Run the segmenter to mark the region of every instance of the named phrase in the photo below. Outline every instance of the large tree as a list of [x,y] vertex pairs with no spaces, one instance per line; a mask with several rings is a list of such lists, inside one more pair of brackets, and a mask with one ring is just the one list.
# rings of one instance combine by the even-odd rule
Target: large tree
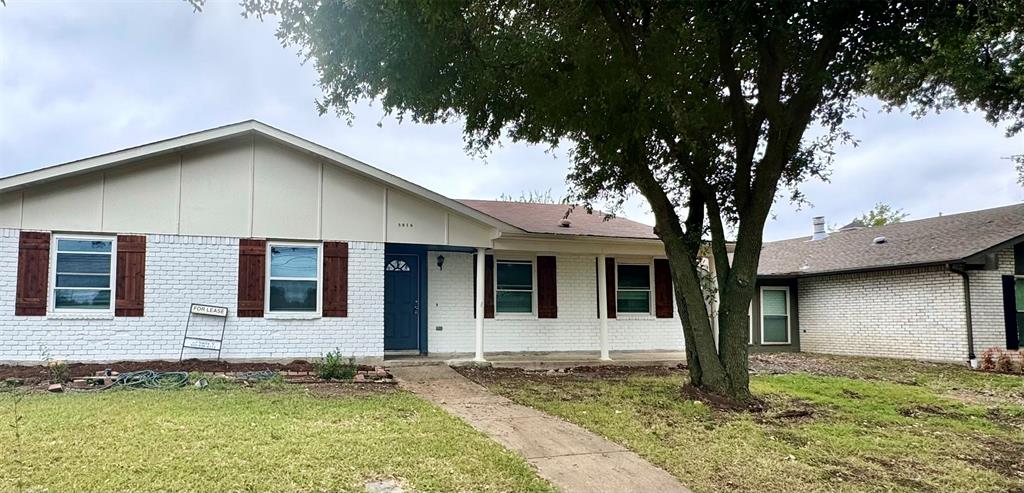
[[[833,144],[849,138],[841,124],[857,110],[857,97],[873,94],[892,104],[941,109],[962,104],[980,108],[992,121],[1013,120],[1010,133],[1021,130],[1024,100],[1021,22],[1022,2],[1010,0],[900,2],[804,0],[677,1],[489,0],[462,2],[435,0],[243,0],[247,14],[280,16],[279,36],[285,44],[296,46],[316,65],[323,93],[318,109],[350,116],[349,105],[364,98],[378,100],[387,111],[423,123],[461,121],[469,149],[484,152],[502,138],[549,145],[570,144],[573,169],[568,177],[574,198],[587,204],[641,194],[650,205],[671,266],[693,386],[739,401],[750,400],[747,365],[747,308],[753,294],[764,225],[772,204],[783,189],[799,200],[798,184],[830,166]],[[717,313],[708,313],[699,258],[707,247],[713,254],[719,304]],[[720,337],[714,338],[712,318],[716,318]],[[734,254],[726,240],[735,234]]]

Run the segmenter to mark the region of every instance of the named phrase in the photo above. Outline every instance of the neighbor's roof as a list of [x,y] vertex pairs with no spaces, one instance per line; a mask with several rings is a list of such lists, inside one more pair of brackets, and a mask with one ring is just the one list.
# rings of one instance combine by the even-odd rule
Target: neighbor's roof
[[[954,263],[995,248],[1007,246],[1024,238],[1024,203],[1008,206],[910,221],[884,226],[831,232],[826,239],[814,241],[807,237],[764,243],[757,275],[766,276],[783,276],[816,275],[838,272],[875,270],[889,268]],[[874,238],[885,237],[885,243],[874,244]]]
[[[574,235],[658,240],[651,226],[622,218],[606,215],[600,212],[588,213],[583,207],[566,204],[546,204],[505,201],[473,200],[461,199],[460,202],[494,218],[530,233]],[[566,218],[570,221],[568,228],[559,224]]]

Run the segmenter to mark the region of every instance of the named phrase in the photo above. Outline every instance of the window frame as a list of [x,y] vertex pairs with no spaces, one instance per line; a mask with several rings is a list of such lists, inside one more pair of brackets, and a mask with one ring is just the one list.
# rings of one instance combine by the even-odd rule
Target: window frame
[[[760,289],[760,345],[792,345],[792,323],[791,294],[788,286],[762,286]],[[786,323],[786,342],[766,342],[764,335],[765,322],[764,295],[765,291],[782,291],[785,293]]]
[[[323,301],[323,243],[313,242],[267,241],[265,255],[264,312],[264,316],[271,318],[277,317],[288,318],[318,318],[322,317]],[[272,311],[270,305],[270,292],[272,279],[283,280],[290,280],[309,281],[309,278],[271,277],[272,260],[271,251],[274,246],[287,247],[304,247],[315,248],[317,253],[316,270],[316,311],[292,311],[280,310]]]
[[[655,317],[655,304],[654,265],[653,258],[645,260],[632,259],[616,260],[614,277],[615,285],[615,304],[617,316],[651,317]],[[620,291],[623,291],[619,286],[619,266],[646,266],[648,271],[648,276],[649,286],[647,290],[628,288],[625,291],[649,291],[648,306],[648,310],[645,312],[641,311],[637,312],[625,311],[620,310],[618,304],[618,296]]]
[[754,345],[754,340],[753,336],[754,330],[753,331],[752,309],[752,300],[748,305],[748,345]]
[[[48,281],[48,296],[47,307],[49,312],[55,314],[73,314],[107,316],[113,316],[116,304],[117,248],[117,235],[98,235],[63,233],[53,233],[51,239]],[[110,259],[109,285],[110,297],[109,307],[105,309],[71,308],[56,308],[57,272],[57,261],[60,240],[109,241],[112,245],[109,253]],[[68,253],[83,253],[89,255],[106,255],[106,252],[64,252]],[[64,289],[74,289],[72,288],[60,288]]]
[[[536,255],[531,256],[504,256],[500,258],[494,256],[493,272],[494,312],[496,317],[531,317],[536,318],[538,306],[537,291],[537,278]],[[523,292],[527,290],[498,289],[498,263],[519,263],[517,264],[529,263],[531,271],[531,312],[509,312],[499,310],[498,295],[499,291]]]

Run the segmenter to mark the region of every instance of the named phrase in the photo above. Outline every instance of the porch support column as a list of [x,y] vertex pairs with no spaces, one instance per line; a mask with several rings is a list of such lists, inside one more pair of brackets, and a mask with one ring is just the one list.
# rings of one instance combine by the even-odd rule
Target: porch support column
[[598,257],[598,301],[600,328],[600,359],[603,361],[610,361],[608,341],[608,297],[606,279],[607,279],[606,266],[606,255],[601,253]]
[[477,248],[476,261],[476,280],[475,285],[476,293],[475,298],[476,302],[475,319],[475,352],[474,361],[481,362],[485,361],[483,350],[483,335],[485,298],[485,267],[486,253],[484,248]]

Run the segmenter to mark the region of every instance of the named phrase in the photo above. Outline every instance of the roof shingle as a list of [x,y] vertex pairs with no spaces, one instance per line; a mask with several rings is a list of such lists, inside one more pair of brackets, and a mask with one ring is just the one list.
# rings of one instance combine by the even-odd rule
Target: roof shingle
[[[826,239],[811,241],[810,236],[766,243],[763,247],[757,275],[768,276],[794,276],[956,262],[1024,235],[1024,203],[1008,206],[910,221],[885,226],[832,232]],[[885,243],[875,244],[873,239],[884,236]]]
[[[574,207],[569,204],[546,204],[504,201],[468,200],[459,200],[459,202],[480,212],[528,232],[533,233],[640,239],[658,240],[651,226],[619,217],[608,216],[599,212],[589,213],[581,206]],[[569,227],[563,227],[559,224],[568,212]]]

